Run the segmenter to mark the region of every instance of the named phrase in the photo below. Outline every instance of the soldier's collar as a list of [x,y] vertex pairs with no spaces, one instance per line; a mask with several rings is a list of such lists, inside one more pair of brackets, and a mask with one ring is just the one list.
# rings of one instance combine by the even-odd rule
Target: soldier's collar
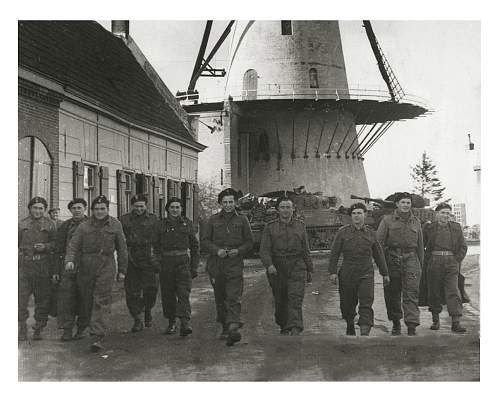
[[366,229],[366,225],[364,222],[363,225],[359,228],[358,228],[353,224],[351,224],[352,229],[355,230],[365,231]]
[[226,216],[239,215],[238,211],[236,209],[233,211],[229,213],[225,212],[222,208],[220,212],[219,211],[219,216],[223,218],[226,213],[228,215]]

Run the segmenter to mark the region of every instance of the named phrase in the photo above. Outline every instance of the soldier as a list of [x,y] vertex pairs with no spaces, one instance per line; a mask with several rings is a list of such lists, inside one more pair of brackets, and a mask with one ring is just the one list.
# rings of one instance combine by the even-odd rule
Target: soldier
[[84,222],[77,227],[67,249],[65,261],[65,271],[71,271],[75,269],[75,261],[78,257],[80,261],[77,277],[77,284],[81,308],[82,324],[90,326],[90,333],[94,338],[91,349],[94,353],[104,349],[102,344],[107,328],[111,309],[112,295],[112,288],[116,265],[113,252],[117,250],[118,264],[117,281],[124,281],[128,260],[128,256],[126,242],[120,222],[109,215],[109,202],[106,197],[101,195],[93,200],[91,206],[92,214],[88,221]]
[[60,212],[60,208],[51,208],[48,212],[49,217],[56,225],[56,229],[58,229],[62,224],[64,222],[59,219]]
[[28,202],[29,216],[20,221],[18,228],[18,333],[18,338],[21,342],[27,339],[27,326],[26,322],[29,316],[28,303],[31,295],[34,295],[35,310],[34,317],[36,321],[34,328],[33,339],[38,340],[42,339],[41,332],[47,323],[50,305],[51,291],[52,260],[51,255],[54,247],[56,232],[54,223],[44,215],[47,208],[47,201],[41,197],[34,197]]
[[[69,202],[68,209],[72,214],[72,218],[63,222],[57,231],[56,248],[56,260],[59,265],[56,269],[52,277],[54,281],[59,282],[59,286],[57,308],[57,313],[58,321],[63,329],[63,333],[61,337],[61,341],[69,341],[73,340],[73,330],[75,323],[75,318],[78,312],[78,305],[76,276],[79,266],[79,260],[75,257],[75,267],[71,270],[65,270],[64,265],[64,260],[69,243],[76,229],[83,221],[87,220],[86,212],[87,206],[87,202],[82,198],[75,198]],[[75,338],[79,339],[83,336],[84,326],[82,323],[82,318],[78,315],[77,328],[77,332]]]
[[267,277],[273,293],[275,309],[275,321],[280,326],[282,335],[299,335],[303,330],[302,307],[306,280],[311,283],[313,269],[313,265],[310,255],[309,244],[305,224],[300,220],[293,218],[294,204],[288,197],[281,197],[277,200],[276,207],[279,213],[279,218],[268,223],[263,230],[260,248],[260,256],[263,264],[267,270]]
[[408,192],[396,194],[395,203],[397,208],[392,214],[384,216],[377,230],[377,238],[384,249],[390,277],[390,284],[384,288],[384,294],[388,317],[393,323],[392,335],[401,335],[400,319],[404,316],[404,320],[410,337],[416,335],[416,328],[420,322],[420,315],[418,303],[419,284],[424,253],[423,238],[420,221],[411,212],[412,198]]
[[[387,286],[390,280],[382,247],[378,241],[374,230],[369,226],[365,224],[366,206],[362,203],[354,203],[349,210],[353,224],[344,226],[336,234],[332,247],[329,268],[330,278],[333,283],[337,283],[337,272],[339,280],[340,305],[343,319],[347,322],[346,334],[355,336],[354,318],[356,314],[356,308],[359,300],[359,318],[358,322],[362,336],[368,336],[373,325],[374,314],[372,307],[374,299],[374,272],[372,258],[374,259],[383,278],[383,285]],[[337,264],[341,253],[343,257],[341,268],[337,271]]]
[[246,217],[238,214],[235,208],[235,201],[238,193],[232,188],[228,188],[219,193],[218,200],[222,207],[220,212],[210,217],[202,231],[201,242],[202,247],[210,254],[207,261],[207,268],[214,291],[217,311],[217,321],[222,324],[223,329],[221,335],[221,339],[227,338],[227,345],[231,346],[242,339],[239,329],[242,325],[240,320],[241,304],[241,298],[243,291],[243,256],[253,248],[253,241],[250,226]]
[[[141,194],[132,197],[131,202],[133,209],[130,213],[123,215],[120,220],[122,224],[128,247],[128,266],[125,281],[126,304],[134,321],[131,331],[136,332],[143,330],[144,326],[151,327],[152,323],[152,318],[151,311],[155,304],[158,290],[158,281],[157,270],[153,262],[152,251],[152,246],[158,219],[155,215],[147,212],[147,197]],[[141,315],[144,310],[144,324],[141,319]]]
[[424,229],[425,255],[429,307],[432,314],[431,330],[438,330],[440,326],[439,314],[442,310],[442,294],[443,290],[448,312],[452,319],[452,325],[451,330],[456,333],[465,333],[466,329],[459,323],[462,315],[462,302],[458,284],[458,278],[461,263],[466,254],[467,249],[460,224],[450,220],[451,212],[451,206],[443,202],[435,208],[437,221],[427,225]]
[[168,212],[168,216],[160,222],[154,246],[155,257],[160,267],[160,281],[163,312],[169,323],[164,334],[170,335],[175,334],[177,329],[176,318],[180,318],[180,336],[186,336],[192,333],[192,328],[190,323],[191,311],[189,299],[192,281],[198,275],[197,271],[200,259],[199,244],[193,222],[182,215],[182,205],[180,199],[173,197],[168,200],[165,208]]

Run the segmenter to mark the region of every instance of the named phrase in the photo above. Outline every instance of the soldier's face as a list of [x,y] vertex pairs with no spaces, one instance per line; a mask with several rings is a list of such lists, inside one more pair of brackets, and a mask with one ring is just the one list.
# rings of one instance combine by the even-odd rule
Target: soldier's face
[[146,208],[146,203],[143,201],[138,201],[133,204],[133,210],[137,215],[141,215],[146,212],[147,206]]
[[359,209],[354,209],[351,213],[351,217],[354,225],[360,225],[364,223],[365,217],[365,211],[364,213],[363,209],[357,208]]
[[397,208],[402,212],[409,212],[411,208],[411,199],[407,198],[403,198],[396,203]]
[[222,198],[221,204],[224,211],[229,213],[234,211],[235,209],[235,201],[234,196],[226,196]]
[[53,211],[50,213],[50,217],[53,221],[57,221],[59,216],[59,211]]
[[73,218],[75,218],[79,219],[83,217],[85,213],[86,209],[86,207],[81,203],[77,203],[73,205],[72,205],[70,209],[70,211],[72,214]]
[[31,216],[37,219],[41,218],[44,214],[45,212],[45,206],[41,203],[34,203],[30,208],[30,212]]
[[436,216],[439,223],[447,223],[451,218],[451,212],[448,208],[444,208],[437,212]]
[[285,219],[289,219],[292,217],[293,213],[293,205],[292,201],[288,200],[285,200],[281,201],[278,207],[278,210],[280,218]]
[[175,218],[180,216],[182,212],[182,207],[180,203],[176,202],[172,202],[168,208],[168,212],[170,216]]
[[105,203],[99,203],[97,204],[95,204],[93,210],[92,208],[92,213],[94,217],[100,220],[101,219],[105,218],[108,214],[109,210]]

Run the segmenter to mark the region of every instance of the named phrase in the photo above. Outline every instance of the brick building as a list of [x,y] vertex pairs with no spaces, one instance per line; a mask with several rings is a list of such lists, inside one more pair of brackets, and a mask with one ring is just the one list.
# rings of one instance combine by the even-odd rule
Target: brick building
[[110,213],[115,216],[128,212],[132,194],[141,193],[148,194],[150,211],[162,216],[165,202],[171,196],[182,197],[187,217],[196,220],[198,154],[206,147],[198,142],[189,124],[187,115],[177,104],[175,99],[158,77],[127,32],[121,36],[115,35],[94,21],[20,21],[18,27],[19,38],[18,79],[18,131],[19,157],[18,214],[21,218],[27,215],[27,204],[31,196],[40,195],[47,199],[51,207],[60,207],[62,219],[70,216],[65,206],[74,197],[83,197],[89,202],[99,194],[105,194],[111,200]]

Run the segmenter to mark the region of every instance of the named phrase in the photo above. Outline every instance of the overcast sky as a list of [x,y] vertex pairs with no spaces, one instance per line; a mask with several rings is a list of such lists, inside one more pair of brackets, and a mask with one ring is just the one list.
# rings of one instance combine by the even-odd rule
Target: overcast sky
[[[372,21],[373,28],[381,46],[405,92],[425,98],[434,112],[425,118],[395,123],[368,153],[364,162],[371,195],[375,197],[385,197],[395,191],[411,189],[410,167],[418,162],[425,149],[437,167],[440,179],[446,188],[445,195],[454,202],[466,202],[468,224],[480,223],[479,181],[472,167],[479,163],[480,133],[481,63],[480,22],[465,21]],[[206,21],[131,21],[130,28],[131,35],[172,92],[186,89],[194,64]],[[361,21],[341,21],[340,26],[348,80],[350,88],[362,88],[385,87],[379,72]],[[225,79],[200,78],[196,87],[204,96],[215,96],[220,95]],[[213,66],[225,67],[229,50],[229,38],[214,59]],[[216,21],[212,30],[210,49],[226,25],[224,21]],[[475,152],[466,151],[467,133],[471,134],[476,147]],[[110,22],[101,22],[105,27],[110,28]]]

